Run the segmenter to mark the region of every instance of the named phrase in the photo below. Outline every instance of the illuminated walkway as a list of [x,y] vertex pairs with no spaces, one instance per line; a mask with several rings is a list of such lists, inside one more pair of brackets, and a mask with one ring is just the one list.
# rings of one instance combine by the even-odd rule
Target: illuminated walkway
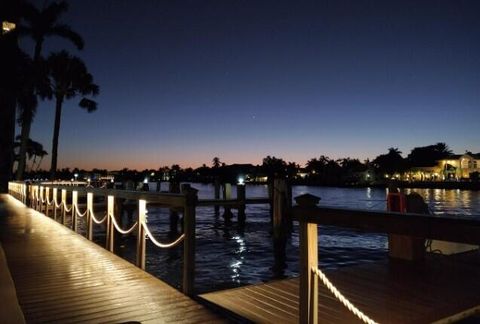
[[[0,199],[0,239],[16,289],[18,300],[27,322],[94,322],[99,323],[111,322],[120,323],[129,321],[162,323],[166,322],[203,323],[222,322],[222,319],[199,304],[152,276],[43,215],[24,207],[9,196],[3,195]],[[0,318],[5,311],[5,307],[0,307]]]

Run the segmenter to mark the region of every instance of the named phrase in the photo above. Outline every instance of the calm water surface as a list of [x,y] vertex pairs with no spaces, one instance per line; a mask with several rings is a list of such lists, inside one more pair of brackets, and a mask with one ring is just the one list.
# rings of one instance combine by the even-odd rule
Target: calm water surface
[[[296,224],[286,245],[284,262],[274,256],[268,205],[251,205],[246,208],[246,224],[243,228],[236,221],[236,210],[230,224],[225,224],[221,207],[219,215],[215,215],[213,207],[197,208],[196,249],[196,289],[198,293],[233,287],[298,275],[298,229]],[[320,267],[324,269],[333,268],[374,261],[386,257],[386,235],[370,234],[322,225],[319,229]],[[386,190],[376,188],[342,188],[303,186],[294,186],[293,197],[306,193],[314,194],[321,197],[321,205],[326,206],[378,210],[386,210]],[[475,216],[480,214],[480,192],[438,189],[406,189],[407,193],[414,191],[423,196],[434,214],[454,214]],[[176,287],[180,287],[182,266],[182,246],[166,250],[158,248],[147,242],[147,271]],[[168,243],[179,234],[170,233],[168,209],[150,208],[148,214],[148,225],[157,238]],[[122,238],[119,254],[133,262],[135,258],[135,238]],[[267,187],[262,185],[247,185],[246,190],[247,197],[267,197]],[[199,198],[214,198],[214,189],[212,185],[192,184],[199,192]],[[236,195],[235,187],[232,187],[232,197]],[[161,190],[166,190],[166,185]]]

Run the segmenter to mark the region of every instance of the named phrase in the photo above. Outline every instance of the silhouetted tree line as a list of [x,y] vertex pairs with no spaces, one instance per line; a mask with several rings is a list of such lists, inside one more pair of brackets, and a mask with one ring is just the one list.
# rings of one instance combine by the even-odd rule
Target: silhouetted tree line
[[[121,170],[111,171],[104,169],[94,169],[89,171],[76,169],[62,169],[57,172],[58,177],[66,180],[73,179],[75,174],[79,175],[79,180],[90,178],[94,180],[109,175],[113,175],[116,181],[122,181],[131,180],[137,182],[146,180],[150,182],[159,181],[170,181],[189,182],[212,183],[217,179],[221,182],[236,183],[240,178],[252,182],[260,182],[271,181],[276,177],[286,178],[291,182],[297,184],[304,184],[338,186],[355,186],[368,185],[384,181],[384,174],[390,174],[401,173],[413,167],[424,166],[433,166],[437,164],[438,160],[445,159],[453,154],[445,143],[437,143],[437,144],[413,148],[408,156],[404,158],[398,148],[389,148],[387,153],[379,155],[371,161],[367,160],[362,162],[358,159],[350,158],[332,159],[324,155],[308,160],[304,168],[294,162],[289,162],[274,156],[266,156],[260,165],[246,164],[225,164],[217,157],[213,158],[210,167],[205,164],[197,168],[182,168],[178,165],[166,166],[155,169],[148,169],[140,171],[125,168]],[[36,171],[26,174],[31,178],[48,178],[48,171]]]

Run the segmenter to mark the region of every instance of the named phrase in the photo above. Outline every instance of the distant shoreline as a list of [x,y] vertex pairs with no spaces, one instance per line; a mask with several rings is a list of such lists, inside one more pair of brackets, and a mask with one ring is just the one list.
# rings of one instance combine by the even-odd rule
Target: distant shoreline
[[[473,190],[477,191],[480,190],[480,182],[451,182],[447,181],[429,182],[426,181],[422,182],[417,181],[417,182],[396,181],[390,183],[400,188],[416,188],[439,189],[450,189]],[[323,184],[307,182],[293,182],[292,185],[320,186],[325,187],[355,188],[364,188],[368,187],[381,188],[386,188],[390,185],[387,183],[373,183],[343,184]]]

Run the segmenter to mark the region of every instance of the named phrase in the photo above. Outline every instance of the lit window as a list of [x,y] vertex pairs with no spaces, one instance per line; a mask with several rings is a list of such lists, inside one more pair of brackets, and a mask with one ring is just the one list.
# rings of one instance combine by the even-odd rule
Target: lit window
[[15,29],[16,26],[15,23],[10,22],[6,21],[3,21],[2,24],[2,34],[5,34]]

